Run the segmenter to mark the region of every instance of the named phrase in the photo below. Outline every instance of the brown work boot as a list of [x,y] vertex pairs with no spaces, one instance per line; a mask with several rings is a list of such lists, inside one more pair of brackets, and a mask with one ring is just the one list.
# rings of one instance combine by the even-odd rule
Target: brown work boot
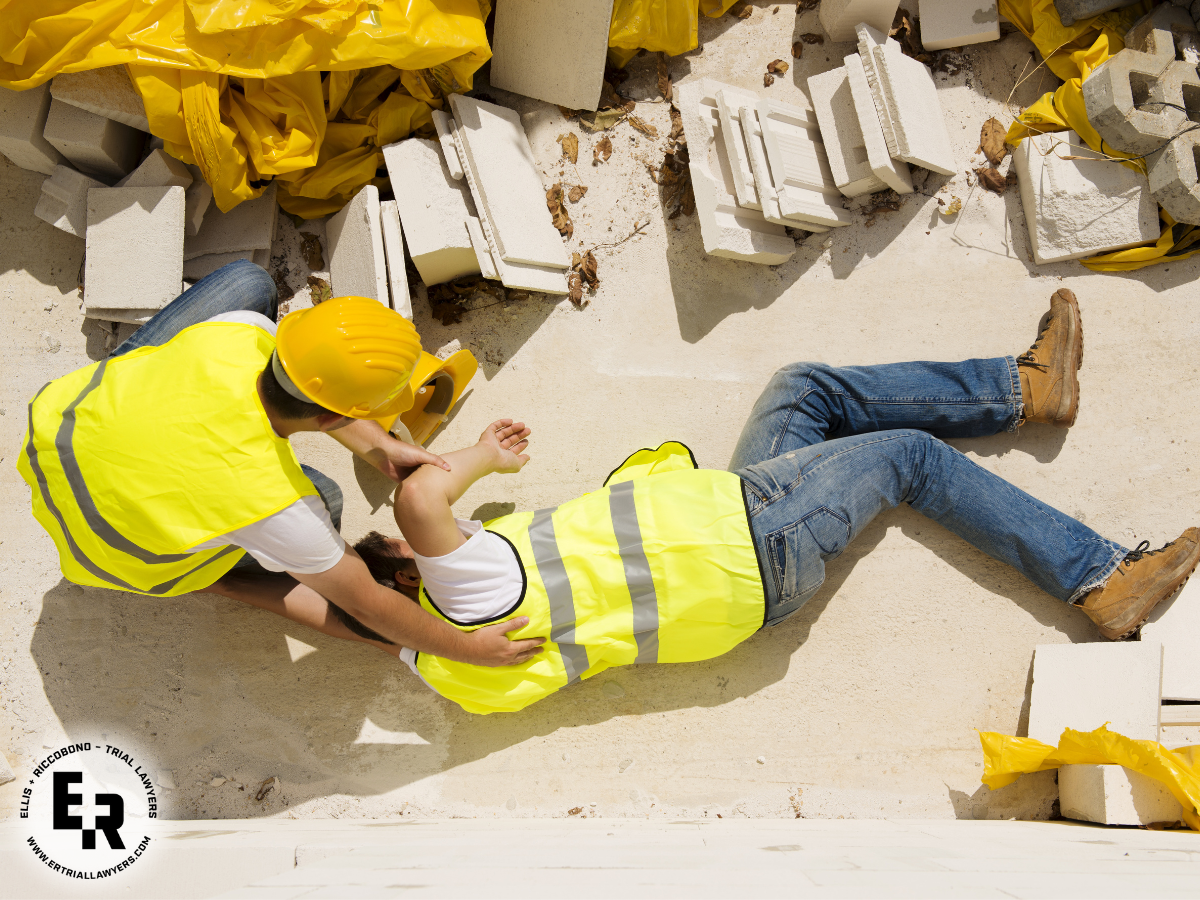
[[1148,542],[1144,541],[1122,561],[1105,585],[1086,594],[1079,606],[1098,627],[1103,636],[1111,640],[1121,640],[1133,634],[1146,620],[1156,605],[1169,597],[1183,585],[1200,560],[1200,528],[1191,527],[1178,538],[1158,550],[1148,551]]
[[1032,347],[1016,359],[1024,407],[1023,422],[1048,424],[1065,427],[1073,425],[1077,416],[1079,389],[1077,374],[1083,355],[1083,340],[1080,313],[1075,295],[1069,289],[1060,289],[1051,297],[1051,308],[1045,323]]

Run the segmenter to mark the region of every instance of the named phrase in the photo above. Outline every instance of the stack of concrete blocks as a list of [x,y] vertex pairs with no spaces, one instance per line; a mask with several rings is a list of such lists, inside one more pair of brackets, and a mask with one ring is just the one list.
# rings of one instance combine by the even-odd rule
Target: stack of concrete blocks
[[819,20],[827,35],[834,41],[855,41],[857,25],[865,23],[886,34],[890,29],[900,4],[898,0],[822,0],[818,14]]
[[1016,147],[1014,159],[1034,260],[1039,266],[1117,250],[1157,239],[1160,232],[1158,207],[1145,176],[1117,162],[1103,158],[1089,150],[1072,131],[1029,136]]
[[1200,42],[1190,13],[1179,7],[1163,3],[1136,23],[1125,36],[1125,48],[1094,69],[1082,86],[1089,121],[1108,145],[1122,152],[1146,157],[1149,187],[1158,203],[1178,222],[1200,224],[1200,185],[1198,181],[1197,158],[1200,154],[1200,131],[1191,130],[1200,116],[1200,74],[1196,71],[1200,56]]
[[998,0],[920,0],[919,13],[921,42],[926,51],[932,51],[978,43],[1000,40]]
[[51,86],[51,94],[55,99],[146,133],[151,131],[143,102],[128,74],[125,66],[121,65],[55,76]]
[[265,268],[269,268],[271,248],[275,232],[278,213],[277,186],[273,181],[258,198],[241,202],[226,214],[214,208],[205,213],[196,234],[187,234],[183,244],[184,276],[188,281],[195,281],[238,259],[250,260]]
[[[355,296],[369,298],[396,309],[411,319],[411,301],[408,295],[407,279],[403,272],[403,246],[398,215],[394,223],[389,220],[396,215],[394,203],[385,211],[380,201],[378,189],[373,185],[367,185],[340,211],[326,222],[326,232],[331,288],[335,296]],[[398,269],[394,274],[401,296],[391,299],[389,272]]]
[[48,175],[54,175],[56,167],[65,163],[64,156],[43,136],[52,99],[49,84],[45,84],[21,92],[0,88],[0,152],[18,167]]
[[514,92],[572,109],[595,110],[599,103],[604,77],[613,4],[610,0],[506,0],[496,5],[490,80],[493,87]]
[[[1106,724],[1109,730],[1135,740],[1159,742],[1160,734],[1164,647],[1157,640],[1134,642],[1040,645],[1035,650],[1028,736],[1056,748],[1065,729],[1088,732]],[[1067,765],[1059,768],[1060,809],[1064,817],[1103,824],[1134,825],[1181,821],[1182,810],[1178,802],[1159,782],[1118,765]]]

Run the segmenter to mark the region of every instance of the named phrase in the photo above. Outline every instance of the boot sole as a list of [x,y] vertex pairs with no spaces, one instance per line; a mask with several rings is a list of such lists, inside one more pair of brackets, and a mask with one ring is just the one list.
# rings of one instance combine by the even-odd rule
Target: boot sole
[[1193,559],[1189,568],[1179,575],[1154,599],[1149,600],[1146,606],[1141,610],[1135,623],[1118,634],[1105,628],[1099,628],[1103,637],[1116,641],[1130,640],[1145,623],[1154,609],[1161,603],[1169,599],[1179,592],[1195,571],[1200,560]]
[[1081,315],[1076,297],[1071,290],[1063,288],[1056,291],[1056,295],[1066,301],[1070,311],[1071,333],[1069,337],[1075,355],[1076,365],[1067,367],[1066,379],[1070,387],[1060,403],[1058,414],[1055,418],[1055,423],[1068,427],[1075,425],[1078,412],[1079,386],[1077,372],[1081,367],[1083,356],[1083,339]]

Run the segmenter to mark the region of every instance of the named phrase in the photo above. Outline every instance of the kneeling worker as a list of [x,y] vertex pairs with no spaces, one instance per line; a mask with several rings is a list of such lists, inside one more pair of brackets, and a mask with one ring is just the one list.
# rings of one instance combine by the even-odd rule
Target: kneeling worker
[[287,437],[298,432],[324,431],[398,482],[415,466],[449,467],[440,457],[389,436],[374,419],[393,412],[421,351],[419,337],[410,322],[374,300],[342,297],[286,316],[275,331],[276,290],[272,279],[260,268],[244,260],[218,270],[175,299],[106,359],[45,385],[29,405],[28,431],[17,467],[33,491],[33,513],[57,544],[63,574],[72,582],[162,597],[208,589],[233,569],[286,572],[329,601],[329,617],[361,623],[390,640],[460,662],[484,666],[515,665],[537,652],[538,640],[509,641],[504,632],[526,624],[523,618],[467,635],[377,584],[359,556],[340,538],[341,492],[333,481],[297,461]]

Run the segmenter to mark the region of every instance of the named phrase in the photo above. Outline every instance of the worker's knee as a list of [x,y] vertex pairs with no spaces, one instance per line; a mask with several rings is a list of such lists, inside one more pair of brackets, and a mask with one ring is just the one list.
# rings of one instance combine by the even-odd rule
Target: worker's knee
[[274,279],[263,268],[248,260],[238,260],[224,267],[222,273],[229,282],[228,290],[235,295],[239,308],[249,311],[257,312],[274,320],[277,314],[278,292]]

